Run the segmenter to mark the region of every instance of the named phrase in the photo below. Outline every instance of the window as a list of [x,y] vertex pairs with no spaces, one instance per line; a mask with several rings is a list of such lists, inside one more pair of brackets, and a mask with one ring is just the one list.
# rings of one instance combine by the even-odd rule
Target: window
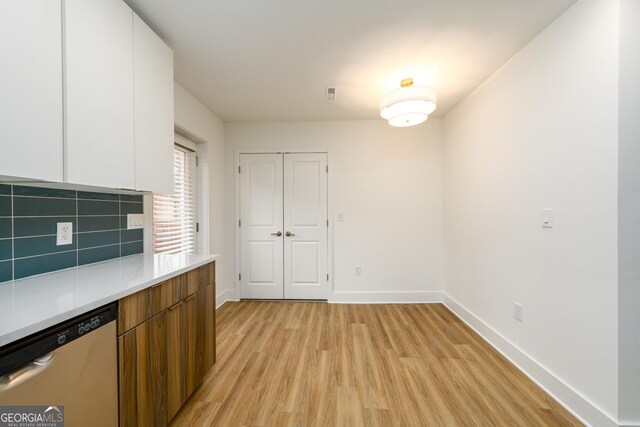
[[194,253],[196,249],[196,159],[195,152],[179,145],[175,145],[174,152],[174,195],[153,195],[153,240],[155,253]]

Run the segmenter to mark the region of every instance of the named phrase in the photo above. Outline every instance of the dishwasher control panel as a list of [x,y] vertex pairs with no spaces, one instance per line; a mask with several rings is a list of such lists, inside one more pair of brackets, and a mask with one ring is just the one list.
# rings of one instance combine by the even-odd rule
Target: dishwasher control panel
[[99,327],[100,326],[105,323],[107,323],[111,320],[107,314],[103,313],[78,324],[78,334],[81,335]]
[[0,349],[0,377],[5,374],[63,346],[98,328],[116,319],[117,313],[116,304],[114,303],[84,314],[8,345]]

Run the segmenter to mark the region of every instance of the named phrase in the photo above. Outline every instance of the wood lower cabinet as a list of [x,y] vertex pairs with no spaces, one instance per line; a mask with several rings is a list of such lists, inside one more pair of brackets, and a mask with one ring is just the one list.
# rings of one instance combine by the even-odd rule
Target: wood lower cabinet
[[185,361],[184,359],[184,377],[185,391],[186,395],[190,395],[195,389],[199,381],[196,368],[198,356],[198,347],[197,343],[198,339],[198,317],[197,300],[199,292],[198,292],[186,298],[183,302],[183,329],[184,333],[183,338]]
[[167,399],[166,395],[167,373],[167,354],[163,349],[167,348],[167,313],[163,312],[146,321],[118,338],[119,369],[120,391],[119,397],[120,413],[120,427],[139,426],[163,426],[167,424]]
[[[206,374],[216,362],[216,341],[215,300],[215,284],[210,284],[204,290],[204,296],[205,300],[203,312],[204,310],[204,355],[203,364],[200,369],[202,370],[201,376],[204,377]],[[210,311],[209,307],[214,307],[214,309]]]
[[[119,377],[120,427],[131,426],[166,426],[197,387],[215,362],[215,265],[211,263],[165,282],[160,286],[145,290],[121,300],[123,308],[119,310],[119,330],[129,328],[134,324],[138,324],[118,337],[119,355]],[[180,300],[177,295],[190,294]],[[158,314],[158,306],[163,308]]]
[[185,359],[185,386],[186,394],[190,395],[200,383],[206,374],[215,362],[215,312],[208,307],[214,306],[215,286],[209,285],[184,300],[183,321],[185,333],[184,337]]
[[167,363],[167,419],[170,420],[174,417],[186,399],[185,386],[184,364],[185,358],[183,334],[184,334],[183,321],[183,311],[184,303],[181,302],[167,309],[166,345]]

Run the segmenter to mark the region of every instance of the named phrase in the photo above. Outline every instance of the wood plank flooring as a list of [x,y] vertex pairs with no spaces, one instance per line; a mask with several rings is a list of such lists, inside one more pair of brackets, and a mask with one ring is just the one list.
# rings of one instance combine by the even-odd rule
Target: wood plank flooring
[[519,371],[441,304],[417,305],[349,305],[303,302],[251,302],[227,302],[217,311],[217,363],[174,420],[171,426],[515,426],[581,426],[576,419]]

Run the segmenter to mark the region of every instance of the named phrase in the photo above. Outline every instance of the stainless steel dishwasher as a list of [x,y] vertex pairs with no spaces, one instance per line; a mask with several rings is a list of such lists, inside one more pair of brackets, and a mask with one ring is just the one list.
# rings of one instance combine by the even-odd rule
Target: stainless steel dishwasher
[[92,311],[6,346],[0,349],[0,406],[44,406],[63,407],[64,427],[114,427],[118,425],[117,376],[116,303]]

